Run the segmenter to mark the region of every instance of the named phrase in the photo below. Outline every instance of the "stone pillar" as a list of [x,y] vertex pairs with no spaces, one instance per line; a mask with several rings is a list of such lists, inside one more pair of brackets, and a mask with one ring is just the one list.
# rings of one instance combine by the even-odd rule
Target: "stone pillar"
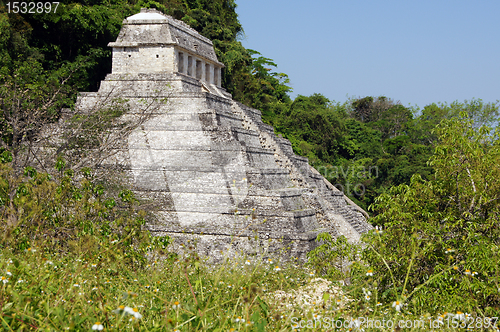
[[206,64],[203,60],[201,63],[201,81],[206,81],[205,76],[206,72],[205,67],[206,69]]
[[196,78],[196,64],[197,60],[196,57],[193,56],[192,58],[192,62],[191,67],[192,65],[191,72],[192,73],[191,76],[195,78]]
[[209,75],[207,79],[207,83],[212,84],[214,83],[214,66],[211,64],[209,64]]

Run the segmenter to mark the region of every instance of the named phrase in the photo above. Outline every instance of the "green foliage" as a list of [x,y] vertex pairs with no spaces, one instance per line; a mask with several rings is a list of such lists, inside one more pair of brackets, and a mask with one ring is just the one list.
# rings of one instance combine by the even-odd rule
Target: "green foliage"
[[412,119],[412,111],[398,103],[394,103],[390,98],[383,96],[377,98],[367,97],[352,101],[352,114],[354,118],[364,123],[369,123],[370,127],[374,128],[381,132],[383,139],[396,137],[405,133],[405,124]]
[[[276,125],[277,130],[291,140],[296,153],[309,157],[313,165],[330,181],[365,209],[372,204],[377,196],[386,192],[392,185],[409,184],[412,176],[417,173],[425,180],[431,179],[434,169],[428,162],[434,148],[439,142],[437,132],[432,132],[443,119],[454,119],[459,117],[460,112],[464,112],[480,124],[473,122],[476,128],[485,123],[496,125],[499,107],[498,103],[484,103],[480,100],[474,99],[463,103],[455,102],[450,105],[442,104],[433,104],[426,107],[421,111],[404,107],[383,96],[378,98],[370,97],[356,99],[342,105],[332,105],[327,99],[322,102],[306,104],[302,113],[282,112],[282,114],[290,114],[295,121],[280,121],[286,125]],[[310,118],[318,118],[324,114],[328,114],[326,119],[319,120],[323,125],[310,126]],[[295,103],[303,104],[306,97],[298,96],[289,109],[293,110]]]
[[412,121],[407,124],[408,130],[413,141],[425,145],[433,145],[437,143],[437,132],[432,132],[435,127],[444,119],[450,119],[459,117],[461,112],[465,112],[474,122],[474,126],[478,128],[484,125],[494,127],[498,126],[499,108],[499,102],[493,103],[485,103],[480,99],[473,99],[462,103],[455,101],[449,105],[445,103],[434,103],[427,106],[421,111],[421,114]]
[[286,104],[272,113],[263,113],[267,121],[275,126],[276,131],[291,141],[294,151],[300,155],[308,157],[310,161],[322,175],[365,209],[372,203],[376,197],[392,186],[409,182],[412,175],[417,173],[426,179],[432,174],[432,167],[426,165],[433,146],[422,144],[421,140],[415,138],[417,131],[412,110],[394,102],[386,97],[368,97],[340,104],[333,103],[321,95],[315,94],[309,97],[299,96],[290,104]]
[[[349,291],[356,298],[354,307],[370,316],[385,306],[383,316],[388,313],[429,317],[440,315],[442,322],[435,323],[442,328],[451,328],[453,319],[460,321],[464,311],[473,317],[497,317],[500,313],[500,297],[499,293],[500,277],[499,253],[500,241],[500,169],[500,132],[498,128],[493,132],[487,127],[477,127],[465,111],[457,117],[442,121],[436,126],[435,133],[438,142],[428,163],[436,170],[427,180],[416,173],[408,183],[392,187],[377,198],[371,208],[378,214],[370,220],[378,227],[363,236],[359,250],[362,259],[349,264],[348,271],[338,262],[356,260],[355,247],[348,246],[343,238],[334,240],[328,235],[320,235],[322,244],[309,254],[309,264],[321,274],[333,280],[344,279],[350,282]],[[459,313],[449,316],[450,311]]]
[[386,193],[377,198],[373,208],[378,214],[372,222],[385,228],[384,234],[375,233],[364,237],[369,246],[363,255],[364,261],[378,273],[378,289],[389,300],[402,299],[418,310],[438,311],[445,308],[477,313],[481,315],[498,315],[500,302],[499,292],[499,254],[500,178],[498,166],[500,162],[500,148],[498,130],[492,136],[488,127],[477,128],[463,112],[459,118],[443,121],[436,129],[439,142],[430,161],[435,170],[434,176],[427,181],[417,174],[413,176],[410,183],[393,187]]
[[0,69],[5,74],[0,76],[0,110],[2,114],[0,121],[0,147],[9,154],[12,159],[12,166],[18,174],[26,165],[26,158],[20,158],[21,154],[28,155],[32,152],[34,141],[42,128],[59,120],[62,108],[72,105],[76,90],[73,82],[80,80],[83,72],[93,65],[93,57],[86,57],[80,56],[73,62],[66,62],[58,69],[51,71],[45,70],[41,62],[31,57],[26,59],[12,62],[9,67],[5,66]]
[[145,264],[145,248],[155,241],[143,227],[147,215],[136,208],[136,201],[129,189],[114,195],[107,191],[101,182],[96,179],[90,169],[84,169],[78,173],[66,168],[64,160],[59,159],[56,165],[58,176],[51,176],[45,173],[38,172],[32,167],[27,167],[22,175],[16,176],[8,164],[1,164],[0,202],[3,215],[0,225],[3,234],[0,240],[0,246],[18,252],[25,250],[31,247],[37,247],[48,253],[78,253],[86,257],[94,255],[104,247],[115,247],[116,252],[107,251],[107,259],[115,261],[119,251],[121,262],[133,264]]
[[286,138],[290,140],[295,151],[299,154],[308,157],[313,164],[321,161],[334,163],[336,155],[343,152],[345,127],[343,119],[345,115],[344,110],[341,105],[332,105],[329,100],[320,94],[315,94],[309,97],[298,95],[293,102],[279,110],[273,119],[268,121],[274,125],[277,131],[283,134]]
[[316,271],[319,275],[324,276],[331,280],[344,280],[348,278],[349,274],[349,265],[355,260],[358,253],[358,246],[348,243],[345,236],[340,236],[335,239],[328,233],[320,233],[316,240],[320,245],[308,253],[308,265]]
[[290,101],[288,94],[292,89],[288,86],[289,80],[286,74],[273,72],[272,69],[277,66],[271,59],[260,56],[261,54],[252,50],[245,50],[238,41],[221,59],[226,61],[225,73],[226,77],[224,85],[233,94],[233,98],[249,106],[259,109],[263,112],[263,120],[273,124],[274,118],[280,109],[287,107]]

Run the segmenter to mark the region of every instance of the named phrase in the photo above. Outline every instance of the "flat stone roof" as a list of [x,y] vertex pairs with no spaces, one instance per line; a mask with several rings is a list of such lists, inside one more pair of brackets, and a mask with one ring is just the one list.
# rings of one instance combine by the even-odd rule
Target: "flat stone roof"
[[108,44],[109,47],[137,47],[160,46],[174,45],[180,49],[210,61],[220,67],[224,67],[224,64],[218,61],[213,45],[212,41],[200,34],[184,22],[166,15],[155,9],[150,9],[142,8],[140,12],[127,18],[123,21],[123,25],[117,40]]
[[137,14],[131,16],[126,19],[129,20],[158,20],[167,19],[167,16],[166,16],[155,10],[153,11],[154,10],[141,9],[141,12]]

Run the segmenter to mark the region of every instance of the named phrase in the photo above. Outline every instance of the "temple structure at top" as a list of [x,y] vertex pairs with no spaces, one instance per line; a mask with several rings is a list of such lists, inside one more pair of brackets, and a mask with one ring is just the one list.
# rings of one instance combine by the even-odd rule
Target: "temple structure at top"
[[150,73],[179,73],[202,81],[207,84],[221,87],[221,70],[225,65],[218,61],[211,41],[203,36],[183,22],[163,14],[155,9],[146,9],[142,8],[141,12],[125,19],[120,33],[116,41],[107,45],[113,48],[112,69],[113,74]]

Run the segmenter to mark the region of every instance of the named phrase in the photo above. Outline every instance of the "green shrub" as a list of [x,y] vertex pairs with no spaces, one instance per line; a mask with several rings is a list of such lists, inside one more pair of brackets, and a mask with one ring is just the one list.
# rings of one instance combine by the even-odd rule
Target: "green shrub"
[[500,226],[500,143],[497,131],[493,133],[486,127],[476,129],[473,123],[464,114],[459,119],[443,121],[437,129],[440,141],[430,162],[435,169],[435,178],[426,182],[418,175],[413,176],[410,184],[393,187],[389,192],[378,197],[372,207],[378,214],[372,222],[385,228],[383,232],[371,233],[364,237],[367,246],[363,253],[363,261],[375,271],[379,291],[387,301],[400,300],[409,304],[414,310],[431,312],[456,310],[490,316],[497,316],[500,312],[499,264]]
[[349,276],[349,266],[357,257],[359,250],[358,246],[347,242],[346,236],[340,236],[335,239],[328,233],[320,233],[315,241],[322,243],[308,254],[308,266],[314,269],[317,274],[326,277],[331,280],[346,280]]
[[146,213],[137,209],[137,201],[130,190],[123,189],[114,194],[105,189],[104,184],[98,180],[89,168],[77,173],[70,169],[65,169],[65,162],[60,160],[55,164],[58,171],[55,175],[37,172],[33,167],[26,168],[24,173],[16,177],[8,164],[0,164],[0,200],[2,215],[0,226],[2,233],[0,237],[0,247],[7,248],[20,252],[35,247],[48,253],[57,253],[61,254],[74,253],[89,257],[106,252],[107,260],[118,261],[141,265],[146,263],[146,248],[153,246],[164,247],[168,242],[167,238],[153,237],[144,228]]

